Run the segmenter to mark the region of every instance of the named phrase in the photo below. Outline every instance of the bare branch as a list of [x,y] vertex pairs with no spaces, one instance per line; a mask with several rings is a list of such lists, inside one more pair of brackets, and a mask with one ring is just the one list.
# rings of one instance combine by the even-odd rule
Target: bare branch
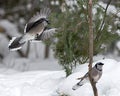
[[92,61],[93,53],[93,33],[92,22],[93,24],[92,19],[92,0],[89,0],[89,4],[88,2],[89,6],[88,10],[89,20],[88,18],[89,22],[88,20],[89,26],[89,61],[90,59],[89,64],[90,62],[89,67],[92,68],[92,64],[93,60]]
[[[89,0],[88,7],[88,13],[89,19],[88,17],[89,23],[89,66],[88,64],[89,69],[89,73],[90,73],[90,70],[92,69],[93,57],[93,28],[92,24],[93,26],[92,15],[92,0]],[[89,75],[89,79],[94,93],[94,96],[98,96],[98,92],[96,87],[96,83],[94,83],[92,79],[90,74]]]
[[105,11],[103,19],[99,29],[98,30],[97,35],[95,39],[96,40],[98,41],[99,40],[98,36],[99,38],[101,36],[101,32],[104,25],[107,13],[107,10],[112,0],[109,0],[109,1],[105,9]]

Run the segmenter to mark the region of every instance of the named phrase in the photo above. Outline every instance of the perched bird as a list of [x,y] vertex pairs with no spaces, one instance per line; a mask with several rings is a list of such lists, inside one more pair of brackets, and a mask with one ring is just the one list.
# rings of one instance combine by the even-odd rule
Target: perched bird
[[[88,72],[83,77],[77,79],[80,80],[77,84],[75,84],[72,88],[74,90],[78,89],[78,88],[84,84],[89,81],[89,74],[90,74],[91,77],[91,76],[94,83],[97,83],[97,81],[101,78],[102,75],[102,68],[104,64],[100,62],[96,63],[95,66]],[[90,72],[90,73],[89,73]]]
[[22,36],[18,37],[13,37],[10,41],[8,45],[8,46],[11,51],[17,50],[22,48],[22,44],[23,46],[27,41],[38,40],[44,40],[50,37],[55,33],[56,29],[57,28],[47,28],[48,24],[49,24],[48,17],[50,15],[51,11],[49,8],[45,8],[41,9],[39,13],[38,13],[30,19],[28,23],[26,25],[24,29],[24,34]]

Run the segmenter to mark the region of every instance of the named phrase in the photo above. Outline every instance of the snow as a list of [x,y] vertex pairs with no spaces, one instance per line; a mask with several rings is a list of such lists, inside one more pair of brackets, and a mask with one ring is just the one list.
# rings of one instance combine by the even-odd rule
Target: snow
[[57,87],[57,86],[61,80],[61,77],[64,76],[64,72],[62,71],[56,71],[52,72],[48,71],[35,71],[37,72],[32,72],[18,73],[10,75],[0,75],[0,96],[50,96],[51,93],[52,95],[52,93]]
[[[120,78],[119,76],[118,78],[118,74],[115,75],[115,73],[118,73],[120,72],[120,66],[119,62],[116,61],[111,59],[107,59],[103,60],[96,61],[98,62],[102,62],[104,63],[103,74],[102,78],[101,78],[97,84],[97,87],[99,91],[98,91],[100,95],[101,96],[120,96],[119,87],[120,89],[119,85],[120,86],[118,82],[119,82]],[[93,92],[92,94],[92,90],[91,87],[89,83],[87,83],[78,89],[79,90],[74,91],[72,90],[72,86],[76,84],[79,81],[75,79],[77,79],[77,78],[82,76],[86,73],[88,68],[88,64],[84,64],[86,65],[81,65],[77,68],[76,72],[71,75],[66,79],[65,78],[64,83],[63,81],[60,87],[59,85],[59,89],[60,93],[66,94],[72,96],[92,96]],[[96,63],[95,61],[94,63]],[[113,70],[114,69],[116,70]],[[115,86],[116,85],[118,86]]]
[[7,34],[10,36],[12,36],[17,37],[21,35],[18,31],[17,26],[16,25],[12,23],[7,20],[0,20],[0,26],[1,26],[5,29]]
[[2,54],[4,56],[8,55],[9,51],[8,53],[8,46],[7,46],[9,41],[7,39],[5,35],[5,34],[0,33],[0,54]]
[[[117,8],[116,10],[115,6],[111,5],[110,4],[107,10],[107,13],[111,13],[116,14],[117,12]],[[99,6],[100,5],[104,8],[106,8],[107,4],[103,3],[104,2],[99,2]]]
[[[109,5],[107,10],[107,14],[111,14],[110,13],[114,14],[119,17],[120,17],[120,13],[118,9],[113,5]],[[105,9],[107,5],[107,4],[100,1],[99,0],[98,4]],[[93,11],[92,9],[94,15],[95,14],[97,13],[97,8],[100,6],[96,5],[94,6],[93,7]],[[98,17],[100,17],[102,20],[103,16],[102,15]],[[119,21],[119,20],[118,19],[118,21]]]
[[[72,86],[78,82],[77,78],[82,76],[86,73],[88,68],[88,64],[86,63],[87,64],[77,66],[77,68],[75,69],[73,74],[66,78],[65,75],[64,71],[47,71],[43,70],[39,71],[34,71],[20,72],[9,69],[9,70],[2,68],[0,70],[0,96],[58,96],[62,95],[75,96],[92,96],[93,94],[91,86],[89,82],[82,86],[77,90],[76,91],[72,90]],[[102,62],[104,63],[103,70],[103,74],[100,80],[98,81],[97,86],[99,94],[99,96],[120,96],[120,85],[119,80],[120,82],[120,77],[118,76],[120,72],[120,62],[117,61],[113,59],[103,59],[101,60],[95,61],[94,64],[97,62]]]
[[[82,76],[88,71],[88,63],[84,64],[85,65],[80,65],[75,68],[73,74],[66,78],[61,66],[59,65],[57,60],[50,57],[49,59],[42,59],[44,58],[43,53],[44,55],[44,47],[45,47],[43,43],[39,43],[37,42],[31,43],[30,52],[28,58],[17,58],[19,57],[17,53],[15,52],[9,52],[8,47],[8,41],[5,35],[5,34],[0,33],[0,46],[1,44],[0,52],[4,57],[0,65],[0,96],[58,96],[62,95],[77,96],[92,96],[93,94],[92,89],[89,83],[87,83],[74,92],[71,87],[79,81],[75,79]],[[99,92],[99,96],[120,96],[120,91],[119,93],[120,87],[120,82],[119,84],[120,79],[119,75],[120,71],[120,62],[116,61],[116,59],[120,60],[120,58],[113,57],[113,56],[111,57],[115,59],[101,59],[106,57],[107,56],[104,57],[103,55],[98,57],[94,57],[94,64],[97,62],[102,62],[106,65],[103,66],[103,75],[102,77],[97,84],[98,92]],[[7,34],[13,37],[14,36],[21,36],[21,34],[19,33],[16,25],[12,23],[7,20],[1,20],[0,22],[0,26],[1,26],[6,30],[6,34]],[[116,14],[118,12],[117,11],[114,6],[110,5],[107,12]],[[106,6],[107,5],[101,2],[99,4],[105,8]],[[74,5],[72,2],[66,3],[71,6]],[[120,48],[120,45],[118,41],[117,44],[117,48]],[[21,50],[25,50],[25,46],[24,45]],[[23,18],[22,20],[21,18],[21,22],[24,22]],[[97,10],[93,9],[94,13]],[[4,14],[4,12],[2,13],[1,9],[0,12],[1,13]],[[117,16],[120,16],[119,12]],[[50,51],[50,56],[51,54],[51,49]],[[75,1],[74,3],[76,4],[76,0]],[[119,20],[117,20],[116,25],[118,21]],[[110,56],[109,54],[109,58],[111,58]]]
[[5,67],[15,69],[13,70],[24,71],[31,71],[42,70],[46,70],[53,71],[60,70],[63,68],[58,64],[58,60],[52,58],[52,57],[48,59],[43,59],[42,57],[40,58],[35,58],[37,59],[31,58],[32,59],[24,58],[15,58],[11,56],[12,57],[6,57],[3,61],[3,65],[4,63]]
[[116,46],[120,51],[120,42],[119,40],[116,44]]
[[[5,20],[0,20],[0,25],[4,30],[5,28],[5,32],[1,32],[0,35],[0,48],[1,46],[0,50],[0,54],[4,55],[2,56],[4,57],[8,56],[10,52],[9,51],[8,47],[9,41],[7,37],[7,35],[11,36],[11,37],[15,36],[19,36],[22,34],[19,33],[16,25],[12,23],[7,20],[3,19]],[[12,55],[13,55],[13,54],[12,53]]]

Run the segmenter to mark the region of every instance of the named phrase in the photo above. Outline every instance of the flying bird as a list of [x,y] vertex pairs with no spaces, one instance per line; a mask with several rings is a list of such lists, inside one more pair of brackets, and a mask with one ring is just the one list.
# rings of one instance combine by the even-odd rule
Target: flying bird
[[21,49],[24,44],[29,41],[36,40],[44,40],[49,38],[54,34],[57,29],[58,28],[49,28],[47,27],[49,23],[49,22],[48,18],[51,12],[52,11],[48,8],[42,8],[39,13],[38,13],[32,17],[26,25],[24,29],[24,34],[22,36],[18,37],[13,37],[10,41],[8,45],[8,48],[12,51],[18,50]]
[[[90,74],[94,83],[97,83],[98,80],[101,78],[102,75],[102,68],[104,64],[103,63],[99,62],[95,64],[95,66],[91,69],[91,71],[88,72],[82,77],[77,79],[80,80],[77,84],[75,84],[72,88],[74,90],[78,89],[80,86],[84,85],[85,83],[88,82],[89,79],[89,74]],[[90,72],[90,73],[89,73]]]

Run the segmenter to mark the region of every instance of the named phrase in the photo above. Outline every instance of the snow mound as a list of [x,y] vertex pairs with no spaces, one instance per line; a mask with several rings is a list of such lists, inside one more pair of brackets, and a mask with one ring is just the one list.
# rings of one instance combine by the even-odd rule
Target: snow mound
[[61,78],[66,75],[65,74],[63,71],[37,71],[35,72],[33,71],[29,72],[18,73],[10,75],[1,74],[0,77],[0,96],[51,96],[56,89],[59,83],[60,81],[61,83]]
[[[87,62],[86,64],[78,66],[73,74],[72,73],[69,77],[65,78],[65,73],[62,71],[35,71],[21,72],[17,72],[9,70],[5,72],[3,72],[1,72],[6,70],[2,69],[0,71],[0,96],[62,96],[64,93],[64,95],[73,96],[92,96],[93,94],[91,86],[89,83],[86,83],[86,84],[82,86],[77,90],[76,91],[72,90],[72,86],[78,82],[79,81],[75,79],[82,76],[87,72],[88,66]],[[103,74],[100,80],[98,81],[97,86],[99,94],[99,96],[120,96],[120,82],[119,84],[120,79],[119,75],[120,71],[120,62],[118,62],[112,59],[103,59],[105,60],[101,60],[94,62],[94,64],[97,62],[102,62],[104,63],[103,70]],[[9,73],[13,72],[11,73],[13,74],[6,74],[6,72]],[[16,73],[13,73],[14,72]]]
[[[104,63],[103,70],[103,74],[100,80],[98,81],[97,86],[99,94],[99,96],[120,96],[120,91],[119,93],[120,87],[120,83],[117,83],[120,81],[120,77],[118,75],[120,72],[120,63],[114,60],[110,59],[103,59],[105,60],[100,60],[96,62],[102,62]],[[88,64],[86,64],[78,66],[77,70],[71,75],[63,81],[60,85],[58,89],[58,92],[63,95],[64,94],[68,95],[69,96],[92,96],[93,94],[92,89],[90,83],[86,83],[86,84],[82,86],[77,90],[76,91],[72,90],[73,85],[74,85],[78,82],[80,81],[76,79],[80,77],[81,77],[86,73],[88,68]],[[96,63],[95,61],[94,64]],[[78,71],[79,69],[79,73]]]

